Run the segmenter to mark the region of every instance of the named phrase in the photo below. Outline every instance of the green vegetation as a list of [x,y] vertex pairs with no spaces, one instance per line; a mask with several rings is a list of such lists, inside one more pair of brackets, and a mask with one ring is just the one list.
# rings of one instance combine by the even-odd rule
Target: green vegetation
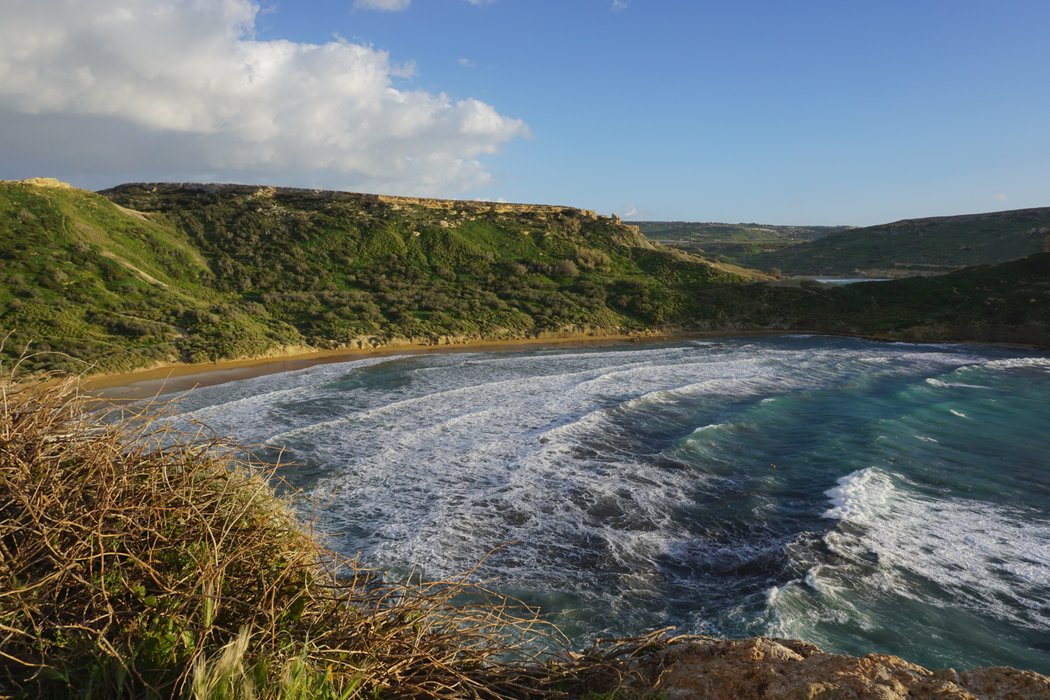
[[826,275],[888,277],[941,273],[972,265],[998,263],[1020,258],[1043,250],[1045,232],[1050,228],[1050,208],[1037,208],[984,214],[905,220],[889,224],[848,230],[808,242],[774,251],[751,254],[738,259],[741,264],[765,270],[775,267],[790,275]]
[[[8,352],[18,352],[31,343],[33,352],[53,351],[96,362],[99,369],[125,369],[171,359],[208,359],[201,342],[218,354],[251,354],[281,341],[290,330],[266,317],[254,317],[232,296],[214,288],[215,275],[188,237],[170,225],[121,209],[98,195],[56,185],[0,182],[0,326],[14,333],[7,343]],[[83,369],[84,365],[56,355],[43,355],[30,360],[29,365]]]
[[830,332],[902,340],[926,341],[960,340],[1021,343],[1050,347],[1050,253],[1042,253],[1002,264],[967,268],[945,275],[835,286],[806,282],[799,284],[758,284],[702,292],[703,308],[718,309],[718,315],[706,321],[708,328],[785,329]]
[[814,240],[850,229],[846,226],[786,226],[749,223],[734,224],[706,222],[651,222],[635,222],[646,236],[661,243],[701,255],[734,262],[739,262],[752,255],[774,251]]
[[236,186],[174,185],[128,185],[97,195],[50,183],[0,182],[0,328],[13,331],[7,350],[43,352],[27,361],[27,367],[82,370],[88,361],[96,372],[127,370],[159,361],[204,361],[266,354],[286,347],[369,347],[400,339],[425,343],[637,331],[686,323],[699,312],[697,289],[747,282],[757,274],[652,244],[636,229],[586,211],[570,208],[393,198],[343,193]]
[[186,698],[203,699],[490,698],[579,697],[590,691],[609,694],[636,674],[631,660],[670,641],[658,636],[609,642],[580,653],[540,654],[558,648],[558,635],[523,606],[463,581],[399,584],[325,549],[271,488],[271,469],[237,457],[230,446],[174,434],[150,412],[115,421],[90,413],[74,382],[17,385],[0,381],[0,669],[0,696],[18,698]]
[[[434,345],[478,340],[659,331],[801,329],[892,336],[1014,340],[1050,345],[1045,325],[1045,275],[1038,258],[929,279],[838,288],[758,283],[761,274],[649,242],[637,228],[581,210],[560,207],[417,199],[229,185],[126,185],[98,195],[47,182],[0,182],[0,318],[9,359],[30,348],[26,369],[121,371],[165,361],[197,362],[263,355],[294,349],[368,348],[403,341]],[[774,261],[788,274],[821,259],[812,250],[841,256],[842,264],[803,271],[853,273],[892,247],[901,265],[888,272],[931,268],[971,258],[1019,256],[1041,248],[1050,208],[911,222],[837,233],[754,260]]]

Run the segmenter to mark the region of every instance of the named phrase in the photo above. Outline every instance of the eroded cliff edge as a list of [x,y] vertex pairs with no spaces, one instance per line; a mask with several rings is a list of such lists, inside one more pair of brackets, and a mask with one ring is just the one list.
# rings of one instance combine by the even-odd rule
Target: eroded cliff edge
[[1004,667],[985,667],[962,672],[951,669],[932,671],[894,656],[871,654],[860,657],[825,652],[815,645],[800,641],[759,637],[741,640],[697,638],[672,644],[639,660],[624,687],[629,694],[651,694],[669,700],[703,698],[707,700],[855,698],[890,700],[910,698],[933,698],[957,700],[1044,700],[1050,697],[1050,678],[1034,672]]

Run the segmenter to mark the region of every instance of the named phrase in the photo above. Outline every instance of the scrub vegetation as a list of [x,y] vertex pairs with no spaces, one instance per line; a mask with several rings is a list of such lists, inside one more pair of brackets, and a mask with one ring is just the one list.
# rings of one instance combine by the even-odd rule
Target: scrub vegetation
[[235,186],[173,185],[129,185],[98,195],[51,183],[0,182],[0,328],[13,331],[8,350],[46,352],[28,361],[30,367],[118,372],[164,361],[196,362],[263,355],[285,348],[371,347],[399,340],[428,344],[472,340],[619,333],[685,323],[698,313],[696,289],[746,282],[762,275],[652,244],[632,226],[572,208],[378,197],[342,193]]
[[887,282],[872,282],[835,286],[809,281],[746,285],[733,288],[706,290],[701,293],[703,307],[719,310],[712,329],[729,326],[741,329],[772,328],[866,336],[879,339],[914,341],[970,341],[1011,343],[1050,347],[1050,253],[1040,253],[997,265],[974,266],[937,276],[919,276]]
[[874,226],[846,230],[811,241],[776,250],[760,251],[734,258],[740,264],[766,270],[776,267],[785,274],[878,277],[898,277],[946,273],[967,266],[1002,263],[1043,251],[1045,238],[1050,231],[1050,207],[978,214],[912,219]]

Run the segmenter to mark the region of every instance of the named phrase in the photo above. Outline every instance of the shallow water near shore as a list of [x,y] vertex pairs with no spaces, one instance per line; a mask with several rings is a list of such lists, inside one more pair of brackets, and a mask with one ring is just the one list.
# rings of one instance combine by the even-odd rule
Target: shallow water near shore
[[201,420],[219,433],[284,451],[285,479],[304,491],[304,510],[315,516],[334,547],[402,575],[451,578],[484,560],[477,573],[494,587],[538,605],[581,645],[601,633],[630,634],[670,625],[684,632],[731,636],[774,635],[805,639],[837,652],[888,652],[928,666],[1009,665],[1050,672],[1050,354],[976,346],[890,344],[815,335],[690,341],[364,358],[198,389],[180,398],[181,419]]

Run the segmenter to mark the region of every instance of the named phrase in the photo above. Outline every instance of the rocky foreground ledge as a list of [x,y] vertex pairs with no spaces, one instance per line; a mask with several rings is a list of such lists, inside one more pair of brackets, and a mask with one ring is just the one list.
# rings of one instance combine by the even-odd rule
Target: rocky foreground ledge
[[971,700],[1045,700],[1050,698],[1050,677],[1033,672],[1003,667],[989,667],[960,672],[950,669],[932,671],[894,656],[874,654],[858,657],[824,652],[817,646],[801,641],[764,638],[729,640],[698,638],[670,645],[641,661],[626,691],[644,696],[653,693],[667,700],[737,700],[745,698],[786,700],[846,698],[888,700],[924,698]]

